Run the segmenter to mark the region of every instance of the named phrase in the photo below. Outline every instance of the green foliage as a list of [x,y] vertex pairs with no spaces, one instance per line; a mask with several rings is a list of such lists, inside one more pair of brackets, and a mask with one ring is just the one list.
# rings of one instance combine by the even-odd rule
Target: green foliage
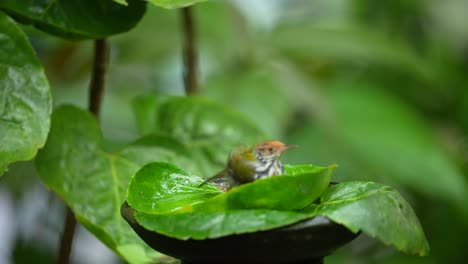
[[127,201],[131,207],[141,212],[163,212],[176,210],[182,207],[202,201],[220,193],[218,189],[209,185],[200,186],[204,179],[190,174],[170,164],[166,163],[157,162],[148,164],[143,167],[135,174],[130,183],[127,193]]
[[[189,166],[184,158],[184,154],[164,147],[156,141],[152,144],[145,142],[144,148],[139,144],[129,146],[125,149],[118,153],[108,153],[102,148],[101,133],[95,119],[89,112],[70,106],[66,106],[56,109],[52,116],[51,130],[46,146],[39,153],[36,160],[36,165],[40,178],[47,186],[65,200],[73,211],[78,220],[82,224],[108,246],[131,263],[145,263],[159,255],[143,243],[120,216],[120,206],[124,202],[127,185],[132,175],[143,165],[149,161],[144,158],[165,160],[178,164]],[[142,155],[132,155],[132,152],[138,152]]]
[[[197,173],[207,165],[220,170],[222,166],[209,163],[209,155],[205,154],[204,164],[198,164],[193,157],[200,154],[192,150],[214,152],[220,139],[214,135],[225,135],[238,140],[244,135],[256,136],[255,128],[241,115],[222,106],[200,98],[167,97],[159,107],[152,108],[157,121],[159,134],[147,135],[115,153],[106,152],[102,147],[100,131],[95,120],[88,112],[69,106],[60,107],[53,113],[51,131],[46,146],[39,154],[36,161],[37,170],[42,181],[66,201],[77,217],[79,221],[112,249],[130,262],[137,262],[141,259],[153,258],[154,253],[133,233],[120,216],[120,205],[124,202],[125,191],[132,175],[142,166],[151,161],[166,161]],[[175,189],[181,183],[175,183],[171,186],[165,185],[160,186],[144,181],[143,186],[155,188],[162,192]],[[199,199],[216,193],[212,187],[206,186],[207,193]],[[173,206],[182,202],[171,198],[165,202]],[[151,206],[147,204],[138,204],[130,197],[130,202],[140,208]],[[199,185],[202,180],[188,181]],[[191,188],[184,187],[179,192],[185,192]],[[169,209],[169,205],[163,205],[157,208],[165,208]],[[178,129],[179,125],[184,125],[182,129]],[[187,199],[194,199],[189,194]],[[140,253],[135,256],[134,251]],[[140,106],[149,106],[147,103]]]
[[[280,87],[284,84],[280,82],[281,76],[269,67],[258,67],[250,66],[245,69],[241,69],[235,72],[223,72],[209,79],[202,89],[203,93],[207,96],[217,101],[222,102],[235,108],[251,118],[266,135],[274,137],[278,137],[282,128],[288,122],[292,108],[291,108],[296,102],[289,97],[287,89]],[[218,88],[223,86],[223,90]]]
[[411,207],[401,195],[391,187],[371,182],[351,182],[342,182],[335,186],[331,186],[321,197],[321,202],[317,205],[314,204],[305,209],[305,212],[309,212],[313,215],[323,215],[329,218],[334,222],[342,224],[354,232],[361,230],[370,236],[376,238],[389,245],[393,245],[400,250],[409,254],[423,256],[429,254],[429,246],[419,222]]
[[[0,174],[13,162],[33,158],[37,149],[43,146],[49,130],[51,103],[48,86],[42,67],[46,67],[56,105],[64,101],[85,105],[90,59],[89,45],[81,42],[68,43],[47,34],[73,39],[96,39],[130,31],[111,38],[112,52],[101,118],[105,145],[122,146],[139,136],[145,135],[113,154],[102,148],[100,132],[91,116],[72,107],[59,108],[54,117],[58,119],[45,149],[38,157],[37,166],[41,178],[47,186],[64,198],[85,226],[127,261],[140,264],[157,255],[144,245],[119,217],[119,207],[131,176],[143,165],[156,161],[167,161],[203,178],[211,176],[225,165],[227,155],[234,145],[255,143],[263,140],[276,138],[301,147],[285,154],[284,159],[293,164],[341,164],[333,180],[368,180],[388,184],[401,191],[415,208],[431,245],[431,255],[423,259],[410,258],[400,254],[387,255],[386,249],[360,241],[328,258],[328,263],[458,263],[464,261],[464,247],[467,243],[467,146],[468,116],[466,84],[468,35],[464,1],[388,1],[384,3],[370,0],[336,1],[291,1],[279,8],[268,0],[242,7],[242,1],[208,1],[193,8],[200,63],[200,94],[219,102],[215,106],[204,99],[178,99],[149,96],[138,98],[134,104],[140,135],[128,118],[130,113],[129,98],[144,93],[180,94],[182,90],[180,58],[183,36],[180,10],[170,10],[203,1],[191,0],[96,0],[39,0],[1,0],[0,10],[20,22],[30,24],[46,33],[39,32],[32,27],[23,27],[41,59],[41,66],[21,30],[6,15],[0,14],[0,164]],[[182,182],[173,187],[184,192],[157,201],[161,212],[184,208],[184,212],[155,215],[146,210],[152,206],[151,198],[131,205],[140,209],[139,219],[155,230],[183,238],[203,238],[227,234],[242,225],[250,232],[310,217],[319,211],[329,218],[381,240],[411,254],[425,255],[428,248],[414,215],[395,190],[373,183],[342,183],[327,190],[321,204],[300,212],[263,209],[240,209],[217,212],[202,210],[203,201],[212,199],[214,205],[227,209],[227,194],[211,197],[218,192],[206,185],[206,194],[191,193]],[[30,169],[16,171],[12,168],[2,180],[8,192],[13,178],[18,190],[29,193],[29,179],[36,174]],[[357,188],[349,200],[336,197],[351,186]],[[152,179],[140,183],[150,189],[169,192],[161,186],[151,186]],[[172,223],[180,221],[186,228],[174,230]],[[233,113],[223,105],[229,105],[248,117]],[[217,228],[223,223],[233,230],[226,232]],[[263,223],[241,222],[254,217]],[[248,200],[256,205],[263,206],[262,201]],[[373,215],[374,219],[358,217],[365,214]],[[193,177],[193,187],[202,179]],[[407,232],[406,240],[397,235]],[[72,72],[75,79],[65,78]],[[380,208],[387,205],[386,215]],[[234,200],[237,205],[246,201]]]
[[243,115],[233,110],[222,105],[206,99],[198,97],[186,98],[188,97],[164,97],[152,95],[148,95],[137,98],[134,103],[134,108],[137,121],[142,133],[156,132],[165,134],[178,139],[189,149],[205,178],[211,176],[224,167],[229,152],[236,146],[243,144],[253,144],[259,142],[263,139],[263,135],[253,123]]
[[145,10],[145,2],[138,0],[129,0],[127,6],[120,5],[110,0],[42,0],[38,1],[26,0],[3,0],[0,4],[0,8],[21,22],[31,24],[44,31],[51,34],[66,38],[77,39],[95,39],[102,38],[127,31],[134,27],[144,14]]
[[0,135],[0,177],[4,173],[9,163],[34,158],[38,148],[43,146],[46,140],[50,125],[51,97],[47,80],[43,69],[22,30],[9,18],[4,14],[0,12]]
[[401,71],[406,72],[427,81],[434,81],[437,73],[418,56],[407,43],[398,39],[388,37],[381,33],[371,31],[364,27],[358,27],[354,28],[349,26],[341,28],[335,28],[321,27],[314,25],[305,25],[300,27],[294,26],[285,26],[279,27],[275,33],[270,36],[266,41],[292,58],[301,61],[314,61],[318,60],[331,61],[338,63],[346,63],[366,65],[376,65],[383,66]]
[[[362,231],[409,254],[420,255],[428,255],[429,248],[420,224],[410,205],[391,187],[371,182],[346,182],[327,188],[334,166],[326,168],[309,165],[287,166],[285,175],[263,179],[237,187],[228,192],[220,194],[206,186],[199,187],[201,179],[167,163],[151,163],[139,170],[133,178],[127,192],[128,203],[136,210],[135,217],[139,224],[149,230],[180,239],[203,239],[266,230],[287,225],[319,215],[328,217],[335,222],[343,225],[355,233]],[[320,195],[320,200],[318,204],[313,203]]]
[[280,177],[274,177],[258,180],[250,184],[242,185],[228,192],[224,193],[206,201],[205,203],[193,206],[195,211],[213,211],[228,210],[251,209],[290,210],[297,210],[301,209],[315,201],[325,190],[330,183],[331,175],[336,166],[324,167],[320,167],[309,165],[285,165],[285,174]]
[[[403,103],[389,94],[371,87],[364,88],[362,83],[358,84],[360,88],[350,89],[348,83],[326,94],[330,108],[334,116],[334,121],[332,126],[325,125],[305,128],[291,140],[305,147],[290,154],[290,158],[303,162],[308,162],[298,157],[308,154],[306,150],[311,147],[322,149],[316,153],[324,154],[328,157],[316,157],[326,162],[339,162],[347,165],[351,171],[359,171],[366,179],[381,180],[385,175],[394,182],[428,195],[435,196],[450,202],[466,210],[464,203],[467,199],[465,178],[457,167],[455,163],[449,159],[435,140],[429,129],[420,116]],[[333,128],[332,136],[325,135]],[[329,146],[334,141],[341,143]]]

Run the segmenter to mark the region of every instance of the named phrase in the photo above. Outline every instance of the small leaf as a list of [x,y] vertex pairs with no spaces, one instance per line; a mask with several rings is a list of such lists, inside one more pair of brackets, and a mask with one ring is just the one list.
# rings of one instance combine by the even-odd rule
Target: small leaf
[[8,17],[0,11],[0,130],[0,177],[7,168],[8,164],[18,161],[28,160],[34,157],[38,149],[42,147],[46,140],[50,125],[51,99],[48,82],[43,69],[38,60],[23,31]]
[[27,0],[2,0],[0,3],[0,9],[5,11],[20,22],[29,23],[46,32],[55,35],[66,38],[77,39],[95,39],[102,38],[127,31],[134,27],[144,14],[146,5],[145,1],[135,0],[128,0],[128,6],[122,5],[110,0],[43,0],[39,1]]
[[203,203],[198,204],[193,206],[195,211],[215,211],[226,210],[249,209],[293,210],[301,209],[315,201],[325,191],[329,184],[335,166],[325,167],[318,167],[311,165],[286,165],[284,175],[262,179],[249,184],[242,185],[222,194],[212,198]]
[[[46,146],[39,153],[36,160],[36,167],[40,178],[46,186],[63,198],[73,211],[78,220],[82,224],[108,246],[131,263],[146,263],[156,259],[160,254],[151,249],[140,239],[120,216],[120,206],[125,200],[125,192],[132,175],[143,165],[149,162],[158,160],[167,161],[183,166],[189,166],[188,156],[179,145],[173,149],[162,143],[166,140],[161,136],[146,137],[132,144],[117,153],[106,153],[101,146],[101,133],[95,119],[89,112],[70,106],[63,106],[54,111],[52,118],[51,131]],[[170,142],[174,140],[165,138]]]
[[368,235],[376,238],[388,245],[393,245],[399,250],[409,254],[425,256],[429,251],[429,246],[417,217],[411,207],[401,195],[391,187],[371,182],[345,182],[334,186],[329,187],[322,197],[319,205],[313,204],[301,212],[305,213],[309,213],[313,216],[320,215],[326,216],[335,222],[343,225],[355,233],[361,230]]
[[182,239],[198,239],[215,238],[235,234],[247,233],[271,229],[291,224],[311,217],[306,214],[290,211],[258,210],[236,210],[209,212],[173,213],[169,214],[150,214],[139,212],[135,212],[135,217],[140,225],[149,230],[171,237]]

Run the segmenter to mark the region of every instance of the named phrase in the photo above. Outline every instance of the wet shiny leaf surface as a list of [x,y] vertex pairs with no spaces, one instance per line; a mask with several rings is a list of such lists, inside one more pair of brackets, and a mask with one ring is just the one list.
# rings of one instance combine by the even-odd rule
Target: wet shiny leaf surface
[[362,231],[368,235],[378,239],[386,244],[395,246],[399,250],[412,255],[427,255],[429,251],[429,246],[419,221],[413,210],[406,200],[395,190],[388,186],[372,182],[354,182],[344,182],[334,186],[330,186],[322,196],[321,201],[319,205],[312,205],[301,212],[313,215],[323,215],[335,222],[343,225],[354,232]]
[[199,186],[204,180],[200,177],[191,175],[179,168],[167,163],[156,162],[147,165],[140,169],[131,180],[127,193],[127,201],[131,207],[141,212],[163,212],[176,210],[184,206],[206,200],[208,198],[221,193],[217,188],[209,185]]
[[26,36],[20,28],[9,18],[4,13],[0,12],[0,127],[0,177],[7,168],[8,164],[18,161],[28,160],[34,157],[38,149],[43,146],[46,140],[50,125],[51,99],[48,82],[43,70]]
[[212,238],[228,235],[266,230],[290,224],[306,218],[307,215],[293,210],[302,208],[317,199],[325,190],[329,183],[332,172],[335,166],[325,168],[308,165],[286,166],[284,175],[259,180],[252,183],[239,186],[226,193],[221,193],[214,187],[207,185],[199,187],[203,180],[167,163],[152,163],[147,165],[135,174],[132,180],[127,193],[128,203],[139,212],[135,216],[138,222],[146,228],[173,237],[184,239],[193,238],[197,239]]
[[319,167],[311,165],[285,165],[285,174],[279,176],[262,179],[249,184],[245,184],[237,187],[228,192],[222,194],[210,199],[203,203],[194,206],[194,210],[211,211],[246,209],[258,209],[287,210],[291,211],[301,209],[315,201],[324,192],[328,186],[335,166],[325,167]]
[[63,106],[53,112],[51,130],[46,146],[39,153],[36,160],[36,167],[40,177],[44,184],[64,199],[74,212],[78,220],[82,224],[108,246],[130,263],[146,263],[157,258],[160,254],[151,249],[140,239],[120,216],[120,207],[125,199],[125,192],[132,175],[142,166],[151,161],[159,160],[168,161],[181,166],[188,166],[186,154],[176,148],[172,149],[162,144],[165,140],[163,136],[145,138],[132,144],[117,153],[108,153],[101,147],[101,133],[95,119],[89,112],[70,106]]

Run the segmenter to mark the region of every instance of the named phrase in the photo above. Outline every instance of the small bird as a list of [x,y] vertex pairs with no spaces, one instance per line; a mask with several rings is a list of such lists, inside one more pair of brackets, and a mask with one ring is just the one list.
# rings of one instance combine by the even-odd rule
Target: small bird
[[212,183],[219,189],[225,192],[238,185],[255,181],[259,179],[284,174],[284,168],[283,164],[279,159],[282,153],[286,150],[297,147],[294,145],[286,145],[279,141],[274,140],[261,143],[249,147],[245,146],[241,146],[234,149],[229,155],[226,168],[225,168],[214,176],[204,181],[200,186],[201,186],[207,183]]

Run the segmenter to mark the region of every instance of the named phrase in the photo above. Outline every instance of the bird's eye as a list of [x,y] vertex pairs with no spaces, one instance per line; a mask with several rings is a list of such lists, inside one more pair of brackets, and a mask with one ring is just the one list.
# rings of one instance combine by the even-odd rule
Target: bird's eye
[[269,153],[270,152],[273,152],[273,148],[268,148]]

